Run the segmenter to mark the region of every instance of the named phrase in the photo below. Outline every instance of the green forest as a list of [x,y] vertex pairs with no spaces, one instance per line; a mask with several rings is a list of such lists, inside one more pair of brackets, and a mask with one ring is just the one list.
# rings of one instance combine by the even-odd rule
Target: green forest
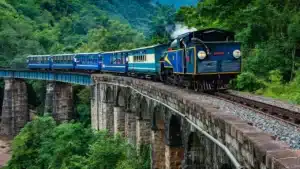
[[[207,0],[199,2],[197,6],[183,7],[177,10],[172,6],[153,4],[151,0],[28,0],[0,0],[0,67],[24,68],[25,56],[32,54],[66,53],[71,52],[89,52],[125,49],[158,43],[167,43],[176,23],[199,29],[214,27],[234,31],[236,35],[236,40],[242,43],[243,62],[242,73],[231,84],[233,89],[249,92],[280,99],[293,103],[300,104],[300,11],[300,1],[296,0]],[[13,141],[13,151],[12,158],[7,167],[11,169],[65,168],[100,168],[121,169],[150,168],[150,149],[146,145],[142,155],[137,156],[135,149],[119,136],[110,136],[104,131],[98,132],[90,130],[90,89],[79,86],[74,86],[74,100],[76,119],[70,123],[57,125],[51,117],[39,117],[27,124],[18,136]],[[27,81],[30,109],[36,109],[42,116],[45,93],[45,82],[35,81]]]
[[136,148],[127,143],[123,138],[118,135],[114,136],[109,135],[106,131],[97,132],[92,130],[91,128],[86,128],[80,123],[75,123],[73,122],[57,125],[53,118],[48,116],[44,117],[39,117],[25,126],[22,130],[19,135],[14,138],[12,147],[13,155],[6,168],[9,169],[61,169],[140,169],[150,169],[150,148],[146,145],[142,145],[139,156],[136,152]]

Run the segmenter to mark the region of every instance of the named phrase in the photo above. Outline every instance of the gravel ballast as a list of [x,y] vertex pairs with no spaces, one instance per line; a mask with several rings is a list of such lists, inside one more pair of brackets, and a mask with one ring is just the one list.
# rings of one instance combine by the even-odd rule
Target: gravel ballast
[[245,98],[250,99],[264,103],[279,107],[290,110],[300,113],[300,106],[295,104],[288,103],[280,100],[268,97],[267,97],[256,95],[249,93],[236,91],[230,90],[228,90],[228,93],[238,96],[244,97]]
[[286,143],[292,147],[290,148],[296,149],[300,149],[300,132],[299,128],[289,124],[262,114],[257,113],[249,109],[242,107],[238,104],[234,104],[227,101],[200,94],[198,99],[202,102],[206,104],[211,104],[217,107],[223,111],[227,111],[225,112],[233,114],[238,117],[254,124],[252,125],[274,136],[277,136],[278,140],[280,140]]

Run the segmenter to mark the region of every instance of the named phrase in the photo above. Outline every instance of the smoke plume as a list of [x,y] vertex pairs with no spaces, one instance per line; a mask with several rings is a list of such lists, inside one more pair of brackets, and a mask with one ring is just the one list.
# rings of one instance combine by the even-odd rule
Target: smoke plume
[[175,30],[171,33],[171,37],[174,39],[178,37],[179,35],[190,32],[197,31],[197,29],[195,28],[188,28],[187,26],[180,24],[176,24],[175,26]]

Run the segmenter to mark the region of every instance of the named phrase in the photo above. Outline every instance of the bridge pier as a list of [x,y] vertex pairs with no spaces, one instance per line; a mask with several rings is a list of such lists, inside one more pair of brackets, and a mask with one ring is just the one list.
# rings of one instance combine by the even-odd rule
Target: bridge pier
[[111,134],[115,133],[114,132],[114,123],[113,125],[114,119],[114,115],[113,117],[114,113],[113,108],[114,108],[113,103],[104,102],[103,104],[102,102],[102,128],[100,129],[105,129]]
[[[133,138],[131,137],[136,134],[132,134],[136,131],[135,125],[136,127],[136,121],[135,114],[134,114],[131,112],[127,111],[125,114],[125,138],[126,136],[129,140]],[[134,141],[130,142],[132,143],[136,142]]]
[[92,87],[91,94],[91,125],[92,129],[99,130],[98,125],[98,102],[97,85],[93,85]]
[[127,129],[126,129],[128,137],[128,142],[133,145],[136,145],[136,124],[137,126],[135,114],[131,113],[126,113],[126,117],[125,121],[126,120],[125,124]]
[[27,88],[26,84],[23,80],[15,79],[5,79],[4,95],[3,102],[2,110],[1,123],[1,135],[12,136],[16,136],[19,132],[25,125],[29,120],[28,104],[27,95]]
[[156,124],[156,129],[152,130],[151,132],[151,136],[152,154],[152,168],[155,169],[164,169],[166,164],[165,163],[165,141],[164,143],[165,129],[164,122],[162,121],[163,122],[158,122],[157,126]]
[[[53,94],[53,103],[52,115],[55,120],[59,122],[66,122],[72,119],[73,115],[73,95],[72,84],[62,83],[57,82],[54,87]],[[50,93],[49,96],[51,96]]]
[[180,118],[170,113],[170,119],[167,124],[168,128],[167,127],[165,142],[166,140],[165,151],[165,165],[166,169],[178,169],[182,168],[182,162],[184,159],[184,148],[182,142],[182,132]]
[[55,82],[48,82],[46,86],[46,92],[45,101],[44,114],[49,113],[47,114],[52,114],[53,108],[53,98],[54,94]]
[[123,137],[125,134],[125,113],[126,115],[124,107],[114,107],[114,134],[120,133]]
[[152,142],[150,142],[151,136],[151,124],[150,120],[146,119],[137,119],[136,124],[136,142],[138,153],[142,145],[148,145]]

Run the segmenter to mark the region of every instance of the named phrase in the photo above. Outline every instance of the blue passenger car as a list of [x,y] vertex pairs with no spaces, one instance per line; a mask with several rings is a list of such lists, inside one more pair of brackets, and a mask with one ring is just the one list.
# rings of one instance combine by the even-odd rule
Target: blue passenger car
[[121,73],[127,73],[128,71],[128,51],[114,51],[112,52],[105,52],[101,54],[103,59],[102,62],[102,72],[106,72]]
[[52,64],[51,59],[51,55],[31,55],[27,57],[27,67],[30,69],[44,69],[48,70],[49,69],[50,71]]
[[101,71],[102,63],[102,57],[101,53],[78,53],[80,54],[76,54],[74,58],[75,68],[77,70],[88,70]]
[[158,75],[160,71],[160,59],[163,53],[167,49],[167,45],[153,45],[155,46],[151,46],[140,48],[130,50],[128,58],[129,62],[128,63],[128,69],[129,73],[136,74],[154,75]]
[[52,69],[56,69],[73,70],[75,67],[74,58],[75,54],[56,54],[58,55],[53,55],[52,58]]

